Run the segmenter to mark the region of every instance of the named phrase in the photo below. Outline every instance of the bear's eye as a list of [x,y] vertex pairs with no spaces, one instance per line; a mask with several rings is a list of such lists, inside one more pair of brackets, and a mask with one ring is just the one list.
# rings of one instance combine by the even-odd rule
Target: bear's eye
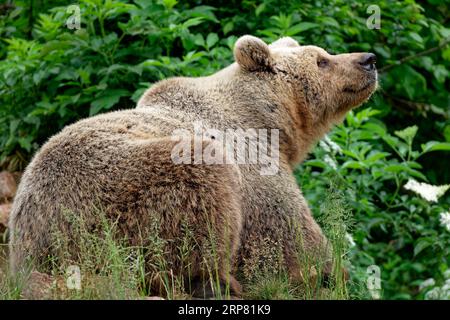
[[323,68],[328,66],[329,64],[329,60],[324,58],[319,58],[317,61],[317,63],[318,67]]

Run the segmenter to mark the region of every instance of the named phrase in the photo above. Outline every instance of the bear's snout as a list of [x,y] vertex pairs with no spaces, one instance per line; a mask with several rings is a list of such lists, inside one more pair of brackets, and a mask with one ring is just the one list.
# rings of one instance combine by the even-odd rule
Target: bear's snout
[[376,55],[372,53],[364,53],[357,61],[357,63],[360,67],[366,71],[370,71],[370,72],[375,70],[376,59]]

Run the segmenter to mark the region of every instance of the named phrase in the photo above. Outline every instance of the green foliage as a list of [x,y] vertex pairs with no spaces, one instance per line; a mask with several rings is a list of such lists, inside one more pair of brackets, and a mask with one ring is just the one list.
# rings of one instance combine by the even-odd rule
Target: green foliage
[[450,209],[448,193],[436,203],[431,203],[404,189],[405,183],[411,178],[435,184],[450,183],[450,167],[447,160],[450,140],[450,53],[448,20],[450,4],[449,0],[407,1],[378,1],[381,12],[381,29],[367,29],[367,4],[361,1],[330,0],[326,1],[306,0],[301,3],[275,0],[213,1],[141,0],[80,0],[81,30],[67,28],[67,19],[74,13],[67,10],[67,2],[39,0],[26,1],[14,0],[0,6],[0,167],[12,170],[22,170],[33,154],[48,138],[63,127],[80,119],[107,111],[133,107],[143,91],[156,81],[172,76],[201,76],[213,73],[233,61],[232,48],[238,36],[252,33],[269,42],[283,36],[292,36],[303,44],[319,45],[332,53],[359,51],[372,51],[377,54],[380,71],[380,89],[368,104],[371,108],[350,114],[343,125],[336,128],[329,136],[342,150],[333,152],[331,141],[323,141],[297,173],[299,181],[317,216],[321,217],[320,201],[332,180],[334,188],[343,189],[355,222],[353,233],[356,244],[350,251],[351,272],[355,285],[352,295],[357,296],[356,286],[365,286],[366,266],[377,264],[382,268],[383,298],[423,298],[425,294],[417,288],[420,282],[432,276],[440,287],[449,263],[449,232],[439,224],[439,214]]
[[[349,253],[350,269],[356,283],[366,281],[365,269],[371,265],[378,265],[382,271],[382,287],[385,298],[408,299],[414,297],[424,297],[417,289],[423,280],[432,277],[443,280],[443,274],[450,266],[450,231],[440,224],[440,214],[447,211],[449,207],[448,198],[435,203],[426,200],[416,193],[407,190],[405,186],[410,179],[428,181],[422,172],[423,166],[417,161],[431,152],[450,149],[450,143],[432,141],[422,145],[417,150],[414,146],[414,139],[419,130],[416,125],[395,132],[392,136],[378,119],[371,118],[379,112],[369,108],[356,112],[349,112],[344,124],[336,127],[329,136],[314,151],[313,156],[297,169],[297,176],[299,183],[313,208],[320,208],[329,185],[329,181],[334,181],[345,194],[345,198],[352,209],[354,216],[352,220],[356,222],[352,232],[356,244]],[[321,211],[317,210],[316,215],[320,217]]]

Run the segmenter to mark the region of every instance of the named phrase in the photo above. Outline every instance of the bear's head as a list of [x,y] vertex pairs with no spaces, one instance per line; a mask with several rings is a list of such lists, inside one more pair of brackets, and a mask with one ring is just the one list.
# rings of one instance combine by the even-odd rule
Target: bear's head
[[297,41],[288,37],[282,38],[269,45],[257,37],[247,35],[238,39],[236,43],[234,53],[236,61],[243,73],[251,77],[264,77],[272,92],[283,92],[290,96],[301,113],[306,112],[313,123],[336,123],[342,120],[346,112],[366,101],[377,88],[376,56],[371,53],[349,53],[333,55],[318,46],[301,46]]

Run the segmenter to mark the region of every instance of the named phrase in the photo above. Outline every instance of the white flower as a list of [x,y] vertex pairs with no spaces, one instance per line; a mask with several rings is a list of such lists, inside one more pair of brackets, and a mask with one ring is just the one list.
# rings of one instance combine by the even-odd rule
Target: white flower
[[435,280],[432,278],[430,278],[424,281],[420,284],[419,289],[422,290],[427,287],[434,286],[435,284]]
[[444,272],[444,276],[445,278],[450,280],[450,269],[448,269]]
[[324,160],[325,164],[326,163],[335,170],[337,169],[337,164],[329,155],[325,155]]
[[436,300],[440,298],[441,296],[441,289],[438,287],[436,287],[429,291],[425,294],[425,299],[428,300]]
[[[449,300],[450,298],[450,279],[447,279],[441,287],[438,286],[433,288],[427,292],[425,294],[425,299],[428,300]],[[435,282],[432,278],[426,280],[420,284],[420,290],[424,289],[425,288],[430,288],[434,286],[435,286]],[[445,276],[447,272],[444,272]]]
[[444,285],[442,286],[441,290],[441,294],[445,300],[450,298],[450,279],[447,279]]
[[[320,144],[324,149],[325,151],[330,152],[332,149],[333,153],[341,153],[342,151],[341,147],[329,138],[327,134],[320,143]],[[323,146],[326,145],[326,147]]]
[[329,144],[332,150],[336,153],[341,153],[342,151],[341,147],[336,143],[329,139]]
[[350,247],[354,247],[356,245],[353,238],[351,234],[347,233],[346,233],[345,237],[348,242],[350,246]]
[[[440,214],[440,222],[449,232],[450,230],[450,212],[444,212]],[[447,270],[446,273],[446,275],[448,271],[449,273],[449,270]],[[449,275],[450,277],[450,274],[448,274]]]
[[319,142],[319,146],[327,153],[324,157],[324,162],[329,165],[329,166],[335,170],[337,169],[337,162],[329,155],[334,155],[337,153],[341,153],[341,149],[339,145],[332,141],[330,139],[327,135]]
[[404,186],[405,189],[412,191],[416,193],[426,200],[430,202],[437,202],[439,197],[441,197],[450,187],[450,185],[446,185],[436,186],[420,182],[413,179],[409,179],[407,183]]
[[450,279],[446,279],[445,283],[443,288],[447,288],[449,291],[450,287]]
[[331,150],[328,144],[323,140],[322,139],[319,143],[320,146],[323,150],[324,148],[324,151],[328,153],[332,151]]

